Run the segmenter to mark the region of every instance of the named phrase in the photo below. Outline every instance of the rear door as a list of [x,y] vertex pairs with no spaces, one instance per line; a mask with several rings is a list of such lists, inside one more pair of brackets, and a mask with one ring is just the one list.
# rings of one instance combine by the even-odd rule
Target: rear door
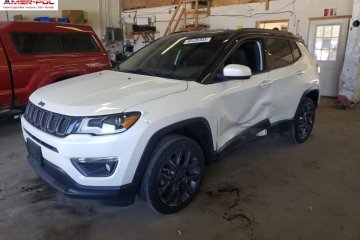
[[269,77],[273,83],[274,93],[270,116],[270,121],[273,123],[283,120],[292,119],[299,103],[303,89],[304,84],[301,76],[306,73],[306,64],[299,60],[301,57],[300,51],[295,42],[294,42],[285,39],[269,38],[265,40],[265,45],[266,65],[269,72]]
[[5,50],[4,49],[2,43],[0,39],[0,108],[4,108],[10,106],[12,102],[12,87],[10,70],[6,56]]

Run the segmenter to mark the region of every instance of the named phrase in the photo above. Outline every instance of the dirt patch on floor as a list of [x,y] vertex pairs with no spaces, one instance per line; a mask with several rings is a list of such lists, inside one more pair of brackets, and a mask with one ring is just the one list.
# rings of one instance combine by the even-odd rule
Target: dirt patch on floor
[[68,239],[84,240],[89,239],[92,222],[92,221],[88,220],[88,221],[77,223],[67,227],[61,226],[51,227],[46,229],[43,239],[49,240]]
[[250,204],[251,204],[254,197],[246,193],[242,188],[231,183],[223,183],[217,187],[210,189],[203,190],[200,195],[200,199],[204,202],[203,207],[208,211],[212,213],[215,217],[221,217],[225,221],[236,226],[237,229],[245,232],[249,239],[257,239],[255,234],[254,227],[256,224],[256,220],[253,213],[250,208]]
[[33,179],[28,183],[23,186],[20,187],[20,193],[24,193],[28,196],[24,197],[29,200],[32,203],[37,203],[43,201],[55,200],[56,196],[56,191],[50,187],[47,183],[38,178],[34,179]]

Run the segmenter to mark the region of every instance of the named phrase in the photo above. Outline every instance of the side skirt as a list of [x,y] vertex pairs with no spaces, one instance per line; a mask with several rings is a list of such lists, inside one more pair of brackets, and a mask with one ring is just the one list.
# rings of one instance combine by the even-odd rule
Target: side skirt
[[[282,132],[290,128],[293,124],[293,120],[284,120],[271,124],[268,118],[251,127],[242,132],[229,141],[215,153],[214,159],[215,161],[219,159],[227,153],[234,149],[243,145],[244,144],[260,138],[261,138],[281,132]],[[256,134],[262,131],[267,129],[267,134],[264,136],[257,136]]]

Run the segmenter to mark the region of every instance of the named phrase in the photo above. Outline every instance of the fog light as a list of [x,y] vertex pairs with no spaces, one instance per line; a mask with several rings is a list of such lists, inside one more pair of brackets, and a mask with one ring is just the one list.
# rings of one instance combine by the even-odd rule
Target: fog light
[[79,172],[83,175],[89,177],[106,177],[111,176],[114,172],[116,168],[118,161],[119,160],[115,157],[110,157],[106,158],[72,158],[71,161],[72,163]]

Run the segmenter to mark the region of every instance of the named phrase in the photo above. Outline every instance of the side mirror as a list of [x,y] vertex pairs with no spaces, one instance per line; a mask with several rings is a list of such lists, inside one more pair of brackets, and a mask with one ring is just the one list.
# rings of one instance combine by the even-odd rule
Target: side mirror
[[235,64],[230,64],[226,66],[225,66],[223,70],[223,75],[228,78],[233,79],[248,79],[251,77],[252,73],[251,69],[248,67],[243,65]]

